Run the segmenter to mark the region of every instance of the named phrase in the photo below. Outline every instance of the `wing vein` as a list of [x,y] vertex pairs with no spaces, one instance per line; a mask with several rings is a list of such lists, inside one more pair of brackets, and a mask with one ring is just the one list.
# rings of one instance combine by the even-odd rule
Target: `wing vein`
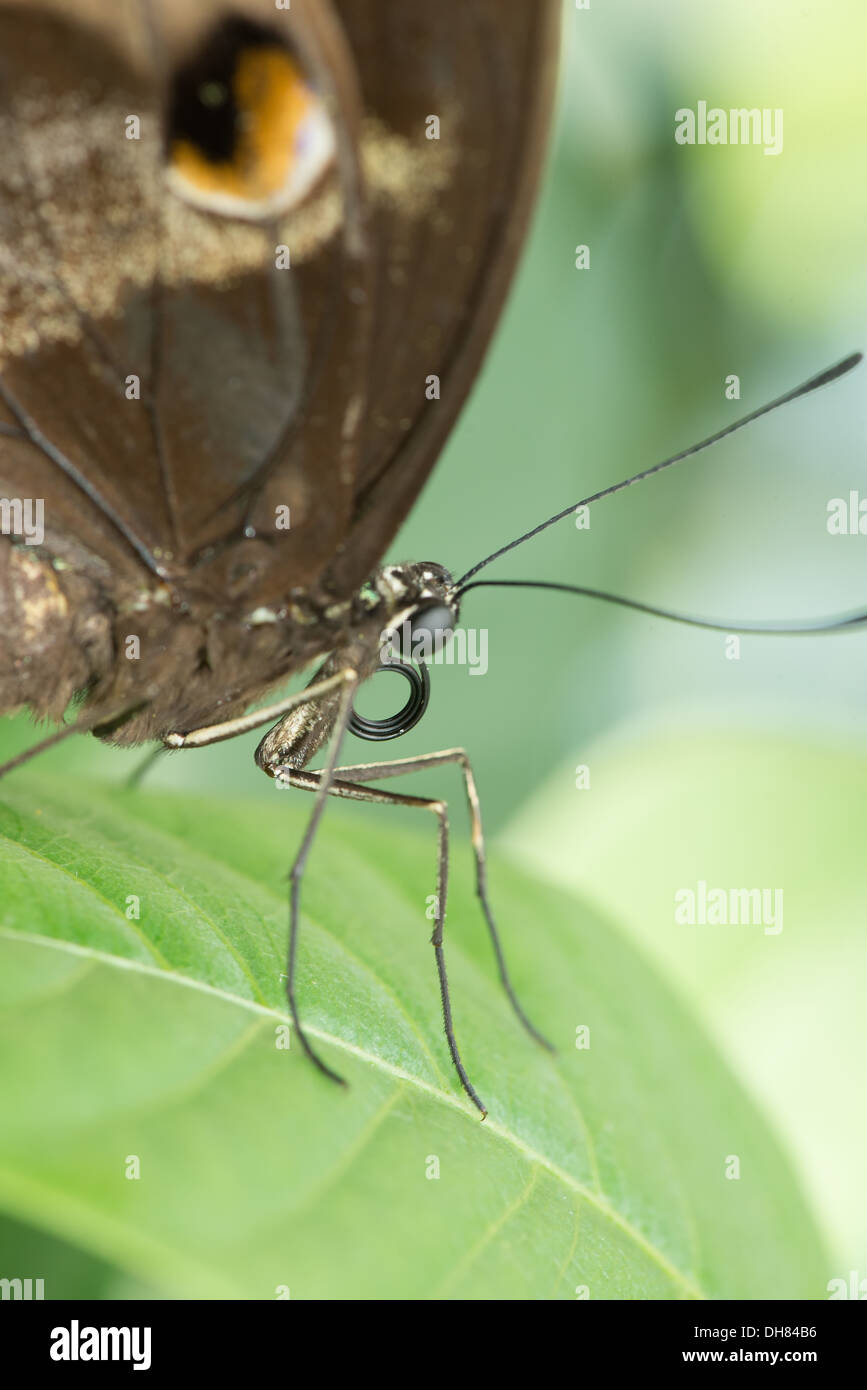
[[139,556],[150,571],[160,578],[168,578],[168,572],[159,563],[147,545],[99,491],[81,472],[68,456],[45,435],[0,377],[0,397],[18,421],[28,440],[66,475],[118,531]]

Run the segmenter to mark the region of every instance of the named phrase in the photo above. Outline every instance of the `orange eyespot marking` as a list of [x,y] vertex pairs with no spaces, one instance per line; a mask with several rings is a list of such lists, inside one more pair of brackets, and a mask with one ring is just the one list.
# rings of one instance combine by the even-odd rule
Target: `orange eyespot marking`
[[283,48],[256,46],[239,52],[230,88],[207,82],[198,91],[202,111],[212,114],[214,123],[231,124],[231,149],[227,157],[215,159],[206,146],[189,138],[175,138],[170,147],[169,180],[175,191],[188,201],[209,210],[252,219],[286,211],[303,200],[333,160],[335,146],[334,133],[323,103],[306,81],[294,59]]

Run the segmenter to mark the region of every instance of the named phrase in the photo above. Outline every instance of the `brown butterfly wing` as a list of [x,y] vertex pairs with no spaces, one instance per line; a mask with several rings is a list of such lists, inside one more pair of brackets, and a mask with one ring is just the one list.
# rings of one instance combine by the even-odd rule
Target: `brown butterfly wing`
[[[357,121],[351,62],[326,6],[310,5],[302,29],[294,16],[265,3],[236,6],[302,48],[339,131],[339,174],[329,180],[304,213],[256,225],[192,208],[165,189],[165,114],[172,71],[214,23],[214,6],[186,1],[152,8],[89,2],[69,21],[55,4],[0,7],[0,324],[0,485],[7,494],[47,497],[50,549],[78,565],[89,551],[95,572],[142,582],[141,569],[185,579],[207,548],[242,536],[256,484],[279,463],[280,481],[272,496],[292,510],[291,537],[268,538],[286,541],[280,567],[300,584],[320,570],[345,528],[353,496],[355,440],[346,427],[347,406],[363,387],[368,338],[367,265],[355,132]],[[274,250],[284,242],[300,250],[298,268],[277,269]],[[211,590],[220,579],[208,554],[201,586]],[[130,115],[141,123],[136,139],[124,135]]]
[[[111,662],[110,622],[94,609],[133,607],[142,588],[165,580],[188,608],[238,614],[296,591],[347,598],[376,564],[427,475],[472,382],[507,288],[527,218],[552,87],[558,8],[554,0],[506,8],[491,0],[442,0],[438,6],[406,5],[396,0],[313,0],[284,12],[266,0],[243,0],[230,10],[285,40],[324,102],[337,137],[336,164],[297,208],[257,222],[201,210],[167,189],[166,156],[177,74],[208,45],[226,13],[206,0],[117,5],[111,0],[82,0],[71,20],[61,0],[33,0],[0,11],[0,495],[46,498],[46,551],[66,572],[63,595],[0,536],[0,602],[9,628],[24,615],[23,668],[0,692],[0,704],[35,703],[65,634],[64,663],[81,665],[83,683]],[[86,633],[79,632],[75,584],[87,579]],[[74,681],[68,671],[49,704],[56,713]],[[276,266],[275,250],[284,243],[292,252],[292,270]],[[440,379],[440,400],[426,399],[426,378]],[[439,140],[427,139],[429,116],[440,118]],[[274,517],[289,510],[291,529],[280,530]],[[130,116],[140,123],[135,139],[126,138]]]
[[[355,63],[365,117],[359,145],[371,212],[366,236],[371,259],[372,329],[368,358],[359,453],[347,532],[320,586],[335,599],[350,596],[371,573],[423,485],[471,387],[502,307],[525,233],[541,168],[555,85],[560,19],[558,0],[504,6],[499,0],[446,0],[436,5],[408,4],[403,0],[334,0]],[[268,527],[268,501],[253,508],[258,530]],[[434,375],[439,381],[439,399],[428,400],[425,383]],[[438,139],[428,139],[431,115],[439,119]],[[269,493],[278,491],[282,471],[278,460]]]
[[[336,0],[359,72],[365,108],[394,136],[420,152],[423,216],[407,215],[399,201],[375,202],[376,302],[365,430],[349,538],[331,573],[332,580],[347,591],[360,583],[378,560],[417,496],[470,390],[504,302],[525,233],[541,169],[554,91],[561,15],[558,0],[536,0],[531,4],[505,4],[498,0],[453,0],[449,3],[408,5],[398,0]],[[426,399],[426,380],[434,374],[440,380],[440,400]],[[439,140],[426,140],[426,118],[439,116]]]

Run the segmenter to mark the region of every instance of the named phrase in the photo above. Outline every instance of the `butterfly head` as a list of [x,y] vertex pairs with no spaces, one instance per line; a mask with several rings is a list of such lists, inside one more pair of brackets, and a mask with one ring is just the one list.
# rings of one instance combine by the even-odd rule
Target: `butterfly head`
[[379,612],[381,619],[380,658],[385,661],[400,659],[430,660],[450,641],[459,618],[459,606],[454,594],[454,583],[451,575],[444,567],[432,561],[412,564],[384,566],[376,575],[374,585],[382,601]]

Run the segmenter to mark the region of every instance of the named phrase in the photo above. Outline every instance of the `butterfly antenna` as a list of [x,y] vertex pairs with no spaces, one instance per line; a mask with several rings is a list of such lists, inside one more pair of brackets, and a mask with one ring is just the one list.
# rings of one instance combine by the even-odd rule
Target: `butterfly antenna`
[[654,606],[605,591],[555,582],[528,580],[482,580],[469,583],[457,590],[456,597],[460,598],[469,591],[480,588],[521,588],[557,591],[595,599],[682,624],[734,634],[810,634],[841,631],[867,625],[867,610],[809,622],[751,623],[738,621],[731,623],[688,615]]
[[458,593],[466,591],[464,587],[470,579],[495,560],[531,539],[552,525],[575,513],[578,508],[588,506],[644,480],[681,461],[697,454],[771,412],[844,376],[862,361],[863,353],[856,352],[811,378],[802,384],[722,429],[704,440],[622,481],[570,505],[478,562],[457,581],[455,587]]

